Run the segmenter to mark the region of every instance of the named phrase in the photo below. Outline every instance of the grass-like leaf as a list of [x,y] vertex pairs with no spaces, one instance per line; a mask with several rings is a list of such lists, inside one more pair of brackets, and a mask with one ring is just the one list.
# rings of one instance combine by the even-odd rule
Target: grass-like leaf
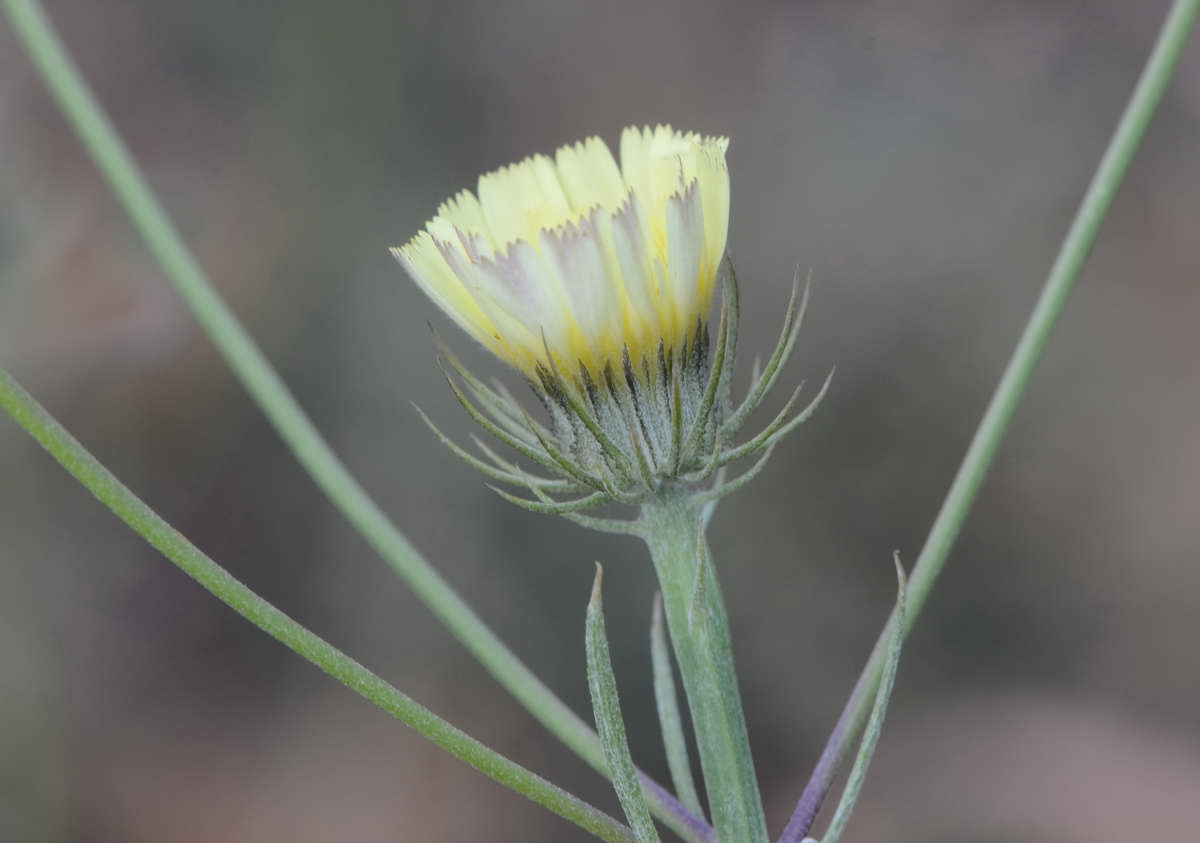
[[823,839],[823,843],[838,843],[855,806],[881,734],[889,700],[893,689],[902,649],[907,608],[907,579],[897,552],[894,558],[898,581],[898,592],[891,632],[887,646],[882,676],[865,730],[859,752],[852,767],[841,799]]
[[588,681],[596,723],[615,790],[624,812],[640,843],[659,843],[660,839],[651,816],[628,745],[607,640],[601,595],[602,567],[598,564],[586,616],[586,645]]

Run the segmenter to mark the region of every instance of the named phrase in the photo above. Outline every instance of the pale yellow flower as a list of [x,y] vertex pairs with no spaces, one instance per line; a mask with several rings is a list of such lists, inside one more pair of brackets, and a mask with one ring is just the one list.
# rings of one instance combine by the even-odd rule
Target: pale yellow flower
[[725,249],[729,214],[729,179],[724,157],[728,140],[660,127],[623,130],[620,145],[620,167],[603,141],[595,137],[559,149],[553,159],[540,154],[480,177],[477,196],[466,189],[442,204],[436,216],[409,243],[392,251],[420,287],[460,326],[499,357],[535,378],[539,366],[547,366],[546,347],[563,373],[578,373],[581,364],[598,376],[608,364],[619,366],[626,349],[635,365],[664,344],[668,350],[683,345],[709,313],[717,270]]

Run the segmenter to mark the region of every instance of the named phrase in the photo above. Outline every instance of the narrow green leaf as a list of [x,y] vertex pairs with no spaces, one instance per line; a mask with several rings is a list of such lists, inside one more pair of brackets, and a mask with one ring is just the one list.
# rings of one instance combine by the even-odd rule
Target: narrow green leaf
[[602,568],[598,563],[586,617],[586,644],[588,680],[596,722],[615,791],[639,843],[659,843],[660,839],[654,825],[627,742],[614,674],[611,665],[601,598]]
[[908,588],[906,576],[897,552],[894,557],[898,580],[898,593],[883,672],[859,750],[840,801],[822,843],[838,843],[856,804],[881,733],[890,697],[893,689],[903,643]]
[[704,815],[694,780],[678,698],[665,624],[661,592],[655,598],[652,615],[651,634],[651,649],[655,694],[661,729],[669,767],[677,796],[686,807],[699,817]]

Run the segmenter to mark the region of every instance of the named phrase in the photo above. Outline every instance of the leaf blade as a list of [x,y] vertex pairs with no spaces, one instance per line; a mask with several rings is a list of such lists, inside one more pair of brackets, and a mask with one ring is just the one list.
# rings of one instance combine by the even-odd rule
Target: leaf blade
[[889,701],[893,690],[904,638],[905,616],[907,609],[907,579],[897,551],[894,557],[898,580],[898,591],[891,636],[887,648],[887,653],[880,682],[860,746],[859,752],[852,767],[841,799],[823,839],[823,843],[838,843],[851,816],[861,790],[881,733]]
[[597,562],[597,570],[587,610],[585,635],[588,681],[596,723],[612,781],[620,803],[639,843],[660,843],[628,744],[609,652],[601,598],[602,568]]

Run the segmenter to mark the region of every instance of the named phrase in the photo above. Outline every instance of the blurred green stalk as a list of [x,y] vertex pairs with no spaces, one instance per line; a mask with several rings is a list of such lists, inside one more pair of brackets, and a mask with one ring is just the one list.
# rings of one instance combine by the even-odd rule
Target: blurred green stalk
[[[1176,0],[1164,23],[1144,69],[1061,246],[1038,301],[978,427],[915,564],[908,587],[908,607],[904,623],[905,635],[911,630],[956,541],[1015,412],[1113,200],[1177,66],[1200,11],[1200,0]],[[880,681],[895,615],[880,637],[833,733],[840,740],[831,743],[818,765],[830,780],[867,720]],[[799,841],[808,831],[795,815],[780,843]]]
[[[251,396],[325,495],[377,552],[385,559],[450,631],[519,702],[550,731],[591,766],[608,775],[598,735],[530,671],[485,624],[395,526],[338,459],[256,344],[217,293],[154,195],[135,162],[78,71],[39,4],[33,0],[2,0],[13,26],[53,96],[166,275]],[[688,841],[696,841],[693,818],[660,786],[644,777],[655,814]]]
[[602,812],[496,752],[445,721],[254,593],[175,530],[106,469],[6,372],[0,368],[0,408],[36,439],[65,469],[138,534],[221,601],[280,642],[380,708],[399,719],[443,749],[493,779],[603,839],[615,843],[638,843],[631,830]]

